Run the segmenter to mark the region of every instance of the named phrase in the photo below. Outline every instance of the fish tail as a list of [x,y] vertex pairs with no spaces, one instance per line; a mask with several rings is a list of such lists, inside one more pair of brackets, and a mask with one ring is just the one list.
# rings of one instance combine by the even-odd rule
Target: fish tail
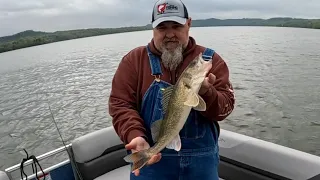
[[131,170],[132,172],[143,167],[151,158],[153,156],[150,156],[148,152],[146,151],[148,150],[141,150],[143,151],[136,152],[128,155],[124,157],[124,160],[129,163],[133,163]]

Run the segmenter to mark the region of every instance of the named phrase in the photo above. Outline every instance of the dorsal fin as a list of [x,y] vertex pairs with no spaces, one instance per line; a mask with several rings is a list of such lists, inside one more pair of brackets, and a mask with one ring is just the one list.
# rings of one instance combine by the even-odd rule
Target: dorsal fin
[[162,91],[162,103],[163,113],[165,114],[167,111],[168,104],[174,88],[174,86],[172,85],[166,88],[161,89]]

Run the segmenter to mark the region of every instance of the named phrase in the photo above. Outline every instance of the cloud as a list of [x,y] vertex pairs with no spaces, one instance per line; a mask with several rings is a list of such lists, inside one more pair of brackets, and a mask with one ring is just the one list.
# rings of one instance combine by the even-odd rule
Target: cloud
[[[0,36],[8,35],[29,29],[45,31],[53,31],[71,29],[101,27],[115,27],[137,25],[144,25],[150,23],[153,4],[156,0],[87,0],[18,0],[0,0]],[[320,1],[316,0],[283,0],[281,1],[275,0],[203,0],[199,1],[191,0],[184,0],[190,14],[193,19],[211,18],[220,18],[224,19],[229,18],[268,18],[278,16],[312,18],[320,18]]]

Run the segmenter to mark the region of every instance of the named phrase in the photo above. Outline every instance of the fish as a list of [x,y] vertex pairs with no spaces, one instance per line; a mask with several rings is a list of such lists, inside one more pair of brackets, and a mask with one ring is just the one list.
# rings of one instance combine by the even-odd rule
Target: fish
[[164,113],[163,119],[156,120],[151,126],[151,132],[152,138],[155,143],[153,146],[148,149],[129,154],[124,157],[125,162],[132,163],[131,171],[133,172],[145,166],[152,156],[157,154],[165,148],[172,149],[179,152],[181,149],[181,140],[179,134],[185,123],[192,109],[199,111],[206,111],[206,104],[202,97],[198,93],[206,76],[212,67],[212,60],[205,61],[202,57],[202,53],[201,53],[191,61],[182,73],[175,84],[162,89],[162,109]]

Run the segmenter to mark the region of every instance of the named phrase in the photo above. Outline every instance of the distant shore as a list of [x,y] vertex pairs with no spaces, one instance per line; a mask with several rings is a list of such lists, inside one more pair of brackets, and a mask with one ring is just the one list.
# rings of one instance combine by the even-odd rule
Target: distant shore
[[[53,33],[37,31],[29,30],[25,31],[9,36],[0,37],[0,53],[24,48],[56,42],[87,37],[118,33],[119,33],[148,30],[152,29],[150,24],[144,26],[123,27],[119,28],[99,28],[83,29],[51,32]],[[201,19],[192,21],[192,27],[201,27],[224,26],[263,26],[286,27],[294,27],[305,28],[320,29],[320,19],[311,19],[289,18],[281,18],[259,19],[252,18],[234,19],[226,19],[224,20],[212,18],[210,19]]]

